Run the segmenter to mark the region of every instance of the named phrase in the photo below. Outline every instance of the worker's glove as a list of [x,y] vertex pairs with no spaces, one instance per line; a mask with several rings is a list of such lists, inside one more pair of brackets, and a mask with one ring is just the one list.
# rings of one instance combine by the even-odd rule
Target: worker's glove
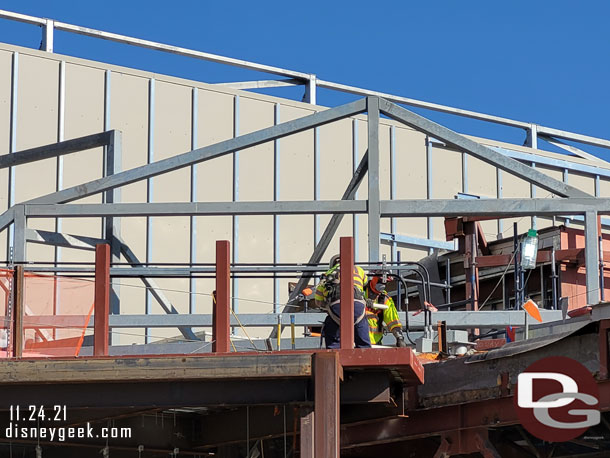
[[405,347],[407,346],[401,329],[399,328],[395,328],[392,332],[396,340],[396,347]]
[[371,309],[373,308],[374,302],[372,299],[368,298],[366,300],[366,306]]

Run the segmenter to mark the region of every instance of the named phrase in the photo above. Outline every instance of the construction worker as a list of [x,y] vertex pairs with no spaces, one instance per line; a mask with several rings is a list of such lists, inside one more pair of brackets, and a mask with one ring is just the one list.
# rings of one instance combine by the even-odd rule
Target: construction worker
[[393,334],[396,340],[396,347],[406,347],[406,345],[402,330],[402,326],[399,319],[398,313],[393,300],[390,298],[385,290],[385,284],[382,276],[373,276],[369,281],[365,290],[365,298],[367,306],[366,313],[368,324],[371,344],[376,345],[381,345],[384,332],[384,323],[389,332]]
[[[323,333],[327,349],[340,348],[340,281],[339,277],[340,269],[340,255],[336,255],[331,258],[328,271],[323,276],[316,288],[314,299],[316,306],[325,309],[328,314],[323,327]],[[368,329],[368,324],[365,319],[366,307],[364,300],[364,286],[367,281],[367,276],[362,268],[355,266],[353,271],[354,291],[354,342],[356,348],[370,348],[371,346]]]

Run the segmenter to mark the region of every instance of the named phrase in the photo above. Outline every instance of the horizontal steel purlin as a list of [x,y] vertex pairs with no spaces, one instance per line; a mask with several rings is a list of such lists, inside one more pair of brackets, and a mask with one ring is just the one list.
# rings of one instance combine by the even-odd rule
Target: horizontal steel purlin
[[[198,215],[263,214],[363,213],[367,211],[367,201],[334,200],[330,201],[210,202],[140,203],[92,204],[25,204],[26,217],[48,217],[137,216],[175,216]],[[491,215],[500,217],[571,214],[583,214],[589,209],[594,209],[600,214],[610,214],[610,198],[583,197],[585,198],[511,199],[481,199],[465,200],[449,199],[381,200],[381,217],[452,216],[474,216]]]
[[16,152],[12,154],[0,156],[0,169],[55,157],[61,156],[98,147],[110,145],[112,141],[114,133],[119,131],[112,130],[85,136],[56,143],[50,144]]
[[[466,329],[475,327],[486,328],[502,328],[507,325],[516,326],[523,326],[525,322],[525,315],[523,311],[478,311],[474,312],[456,311],[439,311],[432,314],[433,322],[445,320],[451,329]],[[140,327],[155,328],[171,328],[184,326],[199,327],[211,327],[213,315],[209,314],[160,314],[158,315],[109,315],[109,324],[110,328],[136,328]],[[86,321],[86,316],[76,315],[50,316],[24,316],[24,327],[82,327]],[[231,315],[231,326],[237,326],[241,324],[248,327],[269,327],[277,325],[279,316],[283,325],[291,325],[290,312],[280,314],[238,314],[239,321]],[[294,313],[295,326],[320,326],[328,314],[317,313]],[[409,329],[422,329],[424,325],[424,316],[415,312],[409,312]],[[562,320],[562,312],[553,310],[541,310],[541,315],[544,323],[548,323]],[[406,322],[405,312],[399,312],[399,316],[403,323]],[[89,323],[89,327],[93,327],[93,323]]]
[[412,246],[433,248],[449,250],[457,250],[457,241],[453,241],[449,242],[423,238],[407,236],[399,234],[385,233],[380,233],[381,243],[392,245],[394,242],[399,246]]
[[[207,266],[181,267],[170,266],[166,267],[149,266],[141,266],[134,262],[131,267],[111,267],[111,277],[116,278],[139,277],[162,277],[187,278],[193,275],[204,274],[210,274],[211,278],[215,276],[215,268]],[[259,274],[288,273],[296,275],[303,272],[315,273],[328,271],[328,264],[310,265],[240,265],[232,264],[231,275],[253,273]],[[25,271],[39,273],[54,272],[79,276],[89,274],[95,270],[91,267],[86,267],[90,264],[84,263],[80,267],[66,266],[53,267],[47,266],[38,266],[30,264],[26,266]],[[381,264],[357,264],[367,271],[378,271]],[[392,266],[392,270],[409,271],[416,270],[413,265]],[[419,280],[406,279],[408,283],[420,284]],[[432,282],[431,285],[444,287],[444,285]]]
[[44,204],[40,205],[28,204],[26,208],[26,217],[36,217],[63,216],[68,217],[119,216],[123,217],[136,216],[173,216],[196,215],[229,215],[238,214],[243,215],[288,214],[312,214],[365,213],[367,209],[366,201],[331,200],[333,201],[318,201],[252,202],[246,201],[224,202],[203,202],[147,203],[88,204]]

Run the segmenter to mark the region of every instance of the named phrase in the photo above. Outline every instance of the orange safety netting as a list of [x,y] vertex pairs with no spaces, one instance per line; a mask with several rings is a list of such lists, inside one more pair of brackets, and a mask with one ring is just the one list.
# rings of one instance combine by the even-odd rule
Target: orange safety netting
[[10,334],[12,330],[12,324],[10,312],[11,284],[14,272],[9,269],[0,269],[0,349],[0,357],[6,357],[8,354],[8,350],[10,338]]
[[85,340],[86,335],[93,335],[93,330],[87,327],[93,324],[94,300],[95,285],[93,281],[79,278],[44,275],[26,272],[24,276],[24,316],[23,357],[60,356],[78,356]]

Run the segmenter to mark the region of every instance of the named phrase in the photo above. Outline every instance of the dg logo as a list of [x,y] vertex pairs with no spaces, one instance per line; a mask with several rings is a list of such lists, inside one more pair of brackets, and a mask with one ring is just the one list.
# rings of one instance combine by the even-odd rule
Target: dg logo
[[522,426],[533,435],[543,440],[551,442],[562,442],[571,440],[581,435],[590,427],[600,423],[599,398],[599,391],[595,380],[589,371],[579,362],[567,357],[548,357],[535,362],[519,375],[513,402]]

